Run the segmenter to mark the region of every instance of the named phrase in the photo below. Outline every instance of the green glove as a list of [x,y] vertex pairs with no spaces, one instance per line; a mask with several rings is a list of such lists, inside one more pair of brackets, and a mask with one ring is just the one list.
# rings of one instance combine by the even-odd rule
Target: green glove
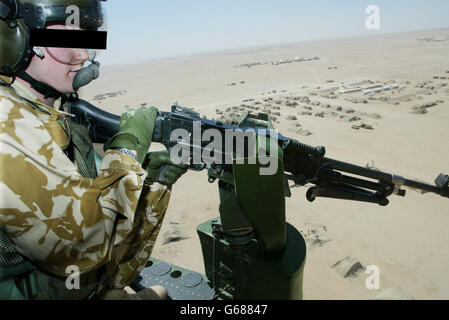
[[136,151],[137,153],[137,160],[141,165],[150,146],[151,142],[158,110],[154,107],[138,107],[140,108],[125,111],[121,116],[119,132],[106,142],[103,150],[123,148]]
[[147,163],[146,168],[148,175],[144,183],[158,182],[164,185],[170,186],[176,182],[183,174],[187,172],[188,165],[183,163],[176,165],[171,161],[169,151],[160,151],[158,152],[152,152],[148,154],[148,160],[144,162]]

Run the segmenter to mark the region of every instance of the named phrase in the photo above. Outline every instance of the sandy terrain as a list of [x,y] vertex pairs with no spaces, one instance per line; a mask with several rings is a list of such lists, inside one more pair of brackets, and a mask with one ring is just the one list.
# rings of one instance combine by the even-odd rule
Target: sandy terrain
[[[194,108],[210,119],[227,119],[244,111],[270,112],[280,133],[308,144],[325,146],[329,157],[364,166],[368,164],[381,170],[432,183],[439,173],[449,171],[449,142],[447,130],[449,113],[449,30],[429,31],[300,43],[282,46],[244,49],[149,62],[145,65],[104,68],[100,79],[81,92],[81,97],[118,115],[126,106],[153,105],[167,112],[173,102]],[[436,195],[407,191],[407,197],[390,196],[390,206],[382,207],[376,205],[320,198],[310,204],[305,197],[306,187],[292,189],[293,196],[287,199],[287,219],[310,240],[304,276],[304,299],[374,299],[378,298],[449,299],[449,235],[449,201]],[[164,228],[154,251],[154,256],[199,272],[204,271],[200,245],[196,232],[197,225],[218,215],[218,186],[207,182],[207,173],[188,172],[175,186]],[[350,256],[365,268],[370,265],[378,266],[380,271],[380,290],[368,290],[364,284],[368,276],[362,269],[356,278],[343,278],[332,265]],[[163,234],[170,226],[169,222],[184,223],[188,238],[163,245]],[[363,92],[373,85],[390,86],[388,90],[369,95]],[[322,241],[315,248],[312,240],[317,234]],[[361,89],[355,92],[339,93],[349,89]]]

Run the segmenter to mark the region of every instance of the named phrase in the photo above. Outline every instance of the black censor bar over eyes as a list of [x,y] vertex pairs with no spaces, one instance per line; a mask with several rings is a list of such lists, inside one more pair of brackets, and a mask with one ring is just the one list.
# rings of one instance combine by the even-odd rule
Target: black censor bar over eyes
[[70,48],[93,49],[106,49],[107,41],[107,32],[103,31],[72,30],[45,29],[31,29],[30,34],[30,46],[53,47]]

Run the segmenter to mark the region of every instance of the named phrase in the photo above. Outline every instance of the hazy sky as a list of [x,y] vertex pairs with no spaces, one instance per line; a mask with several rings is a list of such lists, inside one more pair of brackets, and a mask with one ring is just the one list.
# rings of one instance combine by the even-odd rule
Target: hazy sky
[[[341,37],[354,35],[384,33],[441,28],[449,28],[449,0],[420,1],[416,0],[373,0],[367,1],[351,0],[223,0],[108,0],[106,4],[108,19],[108,49],[100,55],[100,61],[105,65],[115,65],[123,63],[131,63],[158,58],[215,50],[328,38]],[[366,9],[370,4],[379,7],[380,30],[368,30],[365,23],[370,14],[366,13]]]

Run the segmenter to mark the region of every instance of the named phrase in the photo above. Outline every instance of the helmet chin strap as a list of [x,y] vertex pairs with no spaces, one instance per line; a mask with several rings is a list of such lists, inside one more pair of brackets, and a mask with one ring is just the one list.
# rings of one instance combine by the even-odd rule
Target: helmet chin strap
[[62,103],[64,103],[68,100],[66,94],[64,94],[58,91],[51,86],[43,82],[39,81],[35,79],[23,70],[18,71],[16,75],[31,85],[32,88],[44,96],[45,99],[50,98],[52,98],[57,99],[61,97],[62,99]]
[[[68,99],[67,94],[62,93],[57,90],[51,86],[43,82],[36,80],[23,70],[21,70],[15,74],[22,79],[30,84],[32,88],[44,96],[44,98],[52,98],[57,99],[61,97],[63,105]],[[86,67],[80,69],[75,76],[73,80],[72,86],[75,93],[79,88],[88,84],[99,77],[100,71],[99,72],[100,63],[94,60],[90,60],[91,64]],[[34,51],[42,60],[43,56],[42,51],[38,52]],[[39,54],[42,53],[42,56]]]

